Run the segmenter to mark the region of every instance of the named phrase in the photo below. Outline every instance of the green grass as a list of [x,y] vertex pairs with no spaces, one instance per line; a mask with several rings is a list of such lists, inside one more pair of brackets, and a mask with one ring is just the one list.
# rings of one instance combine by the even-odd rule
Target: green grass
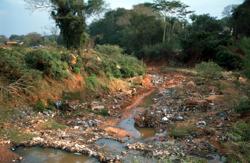
[[245,113],[249,113],[250,111],[250,100],[248,99],[244,99],[240,100],[239,104],[235,107],[235,111],[238,113],[244,114]]
[[66,125],[59,123],[56,121],[52,119],[49,119],[48,121],[43,124],[43,128],[45,129],[52,130],[65,129],[68,127]]
[[195,129],[191,126],[192,127],[180,127],[174,128],[171,130],[170,131],[169,136],[176,138],[183,138],[191,134],[194,130]]
[[0,132],[1,137],[4,138],[8,139],[18,144],[19,143],[20,143],[31,140],[35,135],[34,134],[30,134],[24,133],[15,128],[9,128],[7,129],[1,129]]
[[220,66],[213,62],[203,62],[199,64],[198,63],[195,67],[196,72],[197,70],[198,75],[206,78],[218,78],[222,77],[222,70],[223,70]]

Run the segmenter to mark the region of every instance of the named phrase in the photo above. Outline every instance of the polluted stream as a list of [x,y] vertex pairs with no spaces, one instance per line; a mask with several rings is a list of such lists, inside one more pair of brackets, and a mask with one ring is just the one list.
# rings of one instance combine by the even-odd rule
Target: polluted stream
[[[122,158],[123,162],[133,162],[134,156],[138,159],[147,161],[152,162],[156,162],[148,158],[143,157],[141,153],[137,151],[129,151],[126,147],[126,143],[131,143],[137,141],[142,141],[155,135],[155,130],[151,128],[139,128],[135,127],[135,123],[134,116],[136,115],[137,109],[134,110],[130,117],[123,120],[116,127],[126,130],[132,136],[129,138],[124,138],[123,143],[115,140],[103,138],[96,141],[96,145],[98,146],[100,150],[113,155],[119,155],[125,152],[127,153],[126,157]],[[69,153],[62,150],[56,149],[37,147],[18,147],[15,152],[24,159],[19,163],[96,163],[100,162],[96,159],[83,155],[75,153]]]
[[[131,143],[141,142],[143,143],[148,141],[152,141],[156,134],[155,129],[151,128],[139,128],[135,126],[135,116],[146,108],[142,106],[143,107],[136,107],[130,112],[129,116],[122,119],[116,126],[116,127],[124,130],[128,132],[130,136],[122,139],[122,141],[111,139],[103,138],[99,139],[94,143],[98,146],[99,150],[105,153],[114,157],[118,156],[122,156],[120,158],[122,162],[127,163],[134,162],[153,163],[157,163],[160,161],[156,158],[152,157],[147,157],[144,153],[137,150],[128,149],[126,144],[133,144]],[[83,155],[70,153],[57,149],[44,148],[38,147],[25,148],[19,147],[14,151],[24,159],[20,163],[96,163],[100,162],[97,159]],[[224,162],[219,155],[213,155],[209,160],[208,158],[208,163],[220,163]]]

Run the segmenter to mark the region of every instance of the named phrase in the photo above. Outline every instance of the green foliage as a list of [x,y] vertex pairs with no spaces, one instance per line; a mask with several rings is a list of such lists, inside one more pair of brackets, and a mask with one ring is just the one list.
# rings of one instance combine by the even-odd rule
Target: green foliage
[[244,67],[243,65],[245,75],[249,78],[250,78],[250,38],[244,38],[240,40],[239,45],[240,47],[243,51],[245,55],[244,58],[243,63]]
[[250,123],[248,122],[237,122],[233,127],[232,131],[230,135],[235,141],[250,141]]
[[237,113],[242,113],[240,114],[245,113],[246,113],[250,112],[250,100],[248,99],[242,99],[236,107],[235,110]]
[[103,109],[95,111],[90,111],[98,115],[104,116],[105,117],[109,116],[109,111],[106,109]]
[[43,126],[44,129],[52,130],[65,129],[67,128],[67,126],[63,124],[59,123],[52,119],[50,119],[46,122],[45,123]]
[[210,78],[220,78],[222,75],[222,70],[223,70],[220,66],[213,62],[203,62],[201,63],[196,65],[195,68],[198,74],[199,75],[203,77]]
[[73,72],[77,74],[80,74],[81,72],[81,68],[77,66],[74,66],[73,68]]
[[101,53],[100,56],[102,60],[101,65],[98,67],[101,67],[105,74],[109,75],[109,76],[118,78],[121,77],[125,78],[139,75],[143,75],[145,72],[145,68],[142,62],[141,62],[134,57],[124,54],[122,54],[123,50],[118,46],[106,45],[98,45],[96,49],[98,51],[97,52]]
[[219,46],[226,46],[231,43],[231,36],[229,32],[223,30],[223,25],[221,21],[215,18],[208,15],[193,15],[191,18],[193,22],[188,27],[187,25],[187,30],[183,35],[182,40],[182,44],[185,56],[184,57],[184,61],[188,61],[193,63],[203,61],[211,60],[215,59],[217,51]]
[[0,64],[1,67],[0,72],[2,73],[7,77],[11,79],[16,79],[21,77],[24,73],[26,66],[25,68],[24,54],[19,51],[15,50],[1,49],[0,47],[0,57],[1,55]]
[[42,112],[46,110],[47,110],[45,103],[43,101],[39,100],[39,102],[38,100],[34,106],[34,110],[38,112]]
[[193,130],[193,128],[191,127],[180,127],[172,129],[169,135],[170,136],[176,138],[183,138],[191,134]]
[[8,40],[8,38],[6,36],[2,35],[0,35],[0,45],[6,43],[4,42]]
[[[30,33],[28,34],[24,36],[23,35],[23,40],[22,40],[26,46],[36,46],[40,45],[44,43],[44,39],[43,38],[40,34],[36,33]],[[18,41],[20,41],[19,39]]]
[[240,69],[242,66],[242,60],[239,55],[228,48],[226,47],[220,47],[218,52],[217,52],[215,60],[217,64],[218,63],[221,66],[226,68],[230,70]]
[[151,59],[172,59],[170,60],[174,59],[175,49],[179,48],[177,46],[177,42],[174,42],[174,41],[170,43],[160,43],[148,46],[144,46],[142,50],[142,53],[144,57]]
[[67,63],[62,61],[61,59],[61,55],[58,52],[54,51],[40,50],[30,51],[25,57],[25,60],[29,67],[40,71],[49,76],[55,79],[62,79],[67,77],[68,75],[68,71],[67,73],[68,68],[68,64]]
[[120,9],[110,11],[106,13],[103,19],[93,22],[90,26],[90,32],[91,36],[96,37],[97,44],[116,44],[124,48],[127,53],[133,53],[138,55],[143,47],[144,46],[156,44],[161,42],[162,38],[163,28],[161,20],[157,19],[153,12],[151,6],[139,5],[135,6],[133,10],[128,10],[120,8]]
[[250,6],[250,2],[249,0],[245,0],[243,4],[239,5],[240,6],[236,8],[233,13],[232,20],[233,18],[234,31],[234,35],[238,37],[242,37],[247,36],[245,37],[250,37],[250,25],[249,27],[250,21],[250,9],[249,11]]
[[97,88],[100,84],[98,80],[97,79],[96,75],[93,74],[89,76],[85,79],[85,81],[87,89],[91,90],[92,91],[96,91]]
[[21,143],[27,141],[32,140],[32,138],[36,135],[24,133],[20,131],[16,128],[3,128],[5,129],[0,129],[0,135],[3,139],[3,137],[8,139],[16,143]]
[[111,45],[105,44],[107,45],[97,45],[95,48],[95,50],[99,52],[99,53],[106,54],[111,56],[118,55],[122,54],[124,50],[118,46],[116,45]]
[[[54,0],[49,2],[53,5],[51,15],[60,29],[60,32],[62,36],[64,44],[68,49],[75,48],[77,49],[81,47],[85,41],[85,37],[86,21],[85,23],[86,14],[89,15],[97,13],[101,10],[102,10],[104,4],[103,0],[88,0],[87,4],[84,1],[74,0],[69,1],[65,0]],[[33,4],[40,3],[35,1],[31,0]],[[26,1],[30,4],[29,0]]]

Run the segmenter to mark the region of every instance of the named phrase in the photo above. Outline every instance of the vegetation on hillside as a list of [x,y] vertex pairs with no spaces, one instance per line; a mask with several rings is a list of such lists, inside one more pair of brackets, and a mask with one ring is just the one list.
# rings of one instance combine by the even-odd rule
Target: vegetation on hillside
[[19,48],[0,48],[0,53],[1,57],[0,64],[2,68],[0,69],[1,81],[0,85],[1,93],[1,97],[4,102],[5,97],[12,98],[20,97],[24,95],[28,96],[35,93],[40,89],[42,85],[41,83],[44,79],[47,80],[48,78],[59,82],[64,80],[75,74],[86,78],[86,85],[90,90],[94,90],[98,85],[97,77],[113,79],[111,78],[127,78],[145,74],[145,67],[143,63],[132,56],[123,53],[123,51],[119,46],[103,45],[98,45],[95,52],[94,50],[78,55],[74,54],[70,51],[64,49],[48,48],[39,49]]

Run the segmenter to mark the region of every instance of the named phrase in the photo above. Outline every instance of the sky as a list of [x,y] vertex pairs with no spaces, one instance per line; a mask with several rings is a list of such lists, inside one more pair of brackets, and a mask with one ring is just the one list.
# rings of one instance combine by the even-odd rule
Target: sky
[[[49,17],[49,12],[45,10],[39,11],[32,11],[27,8],[27,4],[24,3],[24,0],[0,0],[0,35],[4,35],[9,36],[12,34],[26,34],[32,32],[37,32],[43,34],[49,34],[51,29],[54,25],[53,20]],[[204,14],[208,13],[213,16],[220,18],[222,14],[223,9],[228,5],[233,4],[239,4],[243,2],[243,0],[179,0],[182,2],[190,6],[190,10],[195,11],[196,14]],[[110,8],[114,9],[118,7],[128,8],[126,9],[132,8],[133,5],[140,3],[148,2],[152,2],[154,0],[106,0],[106,3],[108,3]]]

